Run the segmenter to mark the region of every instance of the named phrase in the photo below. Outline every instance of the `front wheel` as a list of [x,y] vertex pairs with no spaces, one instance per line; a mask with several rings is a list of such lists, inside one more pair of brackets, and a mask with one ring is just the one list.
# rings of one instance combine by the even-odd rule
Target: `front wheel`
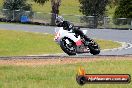
[[87,39],[86,42],[88,42],[88,46],[90,50],[90,53],[94,55],[98,55],[100,52],[100,48],[98,44],[92,39]]
[[76,50],[74,42],[70,39],[66,37],[64,38],[60,41],[60,46],[63,51],[69,55],[76,55]]

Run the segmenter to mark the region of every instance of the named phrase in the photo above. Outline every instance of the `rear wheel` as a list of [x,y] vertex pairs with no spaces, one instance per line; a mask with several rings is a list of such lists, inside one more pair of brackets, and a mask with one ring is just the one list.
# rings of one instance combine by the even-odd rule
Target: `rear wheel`
[[76,55],[76,50],[74,42],[70,39],[66,37],[62,39],[60,43],[60,46],[63,51],[69,55]]

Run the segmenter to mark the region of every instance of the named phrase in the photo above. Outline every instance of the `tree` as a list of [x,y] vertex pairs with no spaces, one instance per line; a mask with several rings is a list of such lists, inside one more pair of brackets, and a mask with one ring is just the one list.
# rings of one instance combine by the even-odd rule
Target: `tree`
[[[55,19],[56,17],[59,13],[59,8],[61,4],[61,0],[51,0],[51,7],[52,9],[51,14],[52,12],[51,21],[51,25],[55,25]],[[45,2],[49,0],[34,0],[35,2],[40,4],[44,5]]]
[[105,12],[106,6],[108,2],[108,0],[79,0],[80,4],[81,4],[80,9],[80,13],[81,11],[84,15],[89,16],[94,16],[94,27],[97,27],[97,17],[101,17],[105,15]]
[[116,9],[114,14],[114,18],[132,18],[132,0],[120,0],[120,2]]
[[108,2],[110,7],[112,8],[118,5],[120,1],[121,0],[109,0]]
[[22,16],[24,11],[32,11],[31,5],[26,3],[26,0],[4,0],[3,9],[4,10],[4,14],[5,14],[7,19],[9,20],[16,21],[20,21],[20,17]]

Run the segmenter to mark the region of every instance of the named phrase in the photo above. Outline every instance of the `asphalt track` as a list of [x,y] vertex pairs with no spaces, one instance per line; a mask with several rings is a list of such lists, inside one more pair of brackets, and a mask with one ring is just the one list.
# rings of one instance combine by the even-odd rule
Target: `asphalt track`
[[[83,28],[81,29],[88,30],[87,35],[88,36],[91,38],[102,39],[115,41],[122,42],[125,44],[124,47],[116,49],[111,50],[107,50],[101,51],[100,56],[117,56],[122,55],[120,56],[127,55],[132,55],[132,30],[121,30],[105,29],[93,29]],[[3,23],[3,24],[1,22],[0,26],[0,29],[11,30],[24,31],[29,32],[42,33],[46,33],[53,34],[55,33],[54,30],[55,27],[47,26],[42,26],[30,25],[14,24],[7,24]],[[44,56],[49,56],[64,57],[68,55],[64,54],[58,54],[56,55],[41,55]],[[91,56],[91,54],[80,54],[82,55],[77,55],[77,57],[80,57]]]

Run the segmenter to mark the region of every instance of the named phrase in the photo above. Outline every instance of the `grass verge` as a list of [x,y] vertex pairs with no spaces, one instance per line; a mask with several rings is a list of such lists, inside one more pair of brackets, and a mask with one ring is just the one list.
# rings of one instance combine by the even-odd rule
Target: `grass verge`
[[[62,51],[60,47],[53,41],[54,36],[49,34],[39,34],[26,32],[18,31],[4,30],[0,30],[0,56],[17,56],[24,55],[43,54],[62,53]],[[101,49],[109,49],[118,47],[122,46],[120,44],[115,42],[103,40],[97,40],[98,44],[100,45]]]
[[[132,67],[131,69],[132,64],[132,60],[128,60],[128,57],[119,58],[115,57],[111,57],[111,59],[109,59],[102,57],[104,58],[100,60],[95,58],[80,59],[80,60],[80,62],[76,63],[75,64],[76,60],[79,60],[79,59],[76,59],[68,60],[74,63],[68,64],[71,62],[64,64],[63,63],[69,58],[65,59],[62,59],[65,61],[59,61],[58,59],[50,60],[51,63],[56,62],[54,63],[58,62],[61,64],[47,65],[42,64],[38,65],[35,65],[35,62],[33,65],[29,65],[29,63],[33,60],[28,60],[28,66],[26,65],[16,65],[10,64],[11,61],[16,61],[14,60],[8,60],[10,61],[4,60],[8,62],[7,64],[0,65],[0,87],[3,88],[130,88],[132,87],[132,83],[128,84],[87,84],[83,86],[79,86],[76,82],[75,78],[79,67],[82,66],[83,66],[88,74],[128,74],[132,75]],[[48,61],[42,60],[38,61],[40,60],[36,60],[36,62],[39,61],[40,63],[44,63]],[[17,61],[14,63],[17,64]],[[130,57],[129,59],[131,59]],[[9,66],[8,64],[9,63]]]
[[[0,41],[1,39],[0,46],[0,55],[6,56],[7,55],[11,56],[16,55],[23,55],[38,54],[56,53],[62,52],[61,51],[61,50],[57,44],[53,41],[53,35],[45,34],[38,34],[26,32],[17,31],[1,30],[0,31]],[[54,52],[55,51],[57,52]]]

